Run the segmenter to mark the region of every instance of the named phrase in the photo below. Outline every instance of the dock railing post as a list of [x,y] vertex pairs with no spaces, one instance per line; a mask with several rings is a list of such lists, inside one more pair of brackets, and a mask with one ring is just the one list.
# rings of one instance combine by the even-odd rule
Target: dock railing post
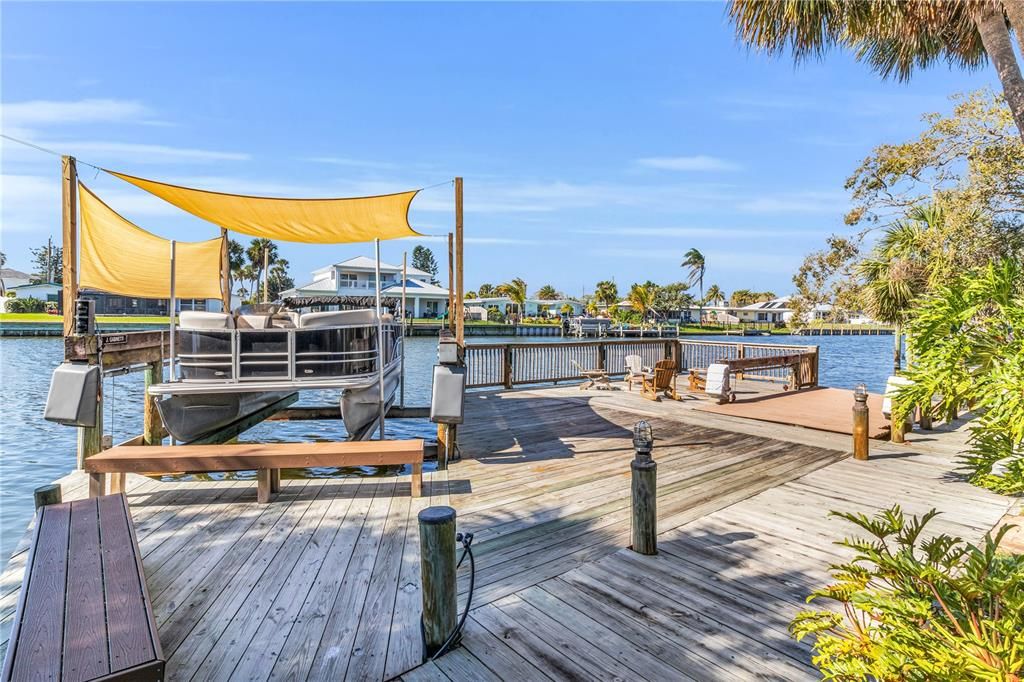
[[433,506],[419,511],[418,518],[420,541],[420,553],[422,596],[422,627],[426,658],[431,657],[441,648],[457,627],[456,537],[456,511],[450,506]]
[[45,505],[58,504],[62,502],[62,490],[60,484],[49,484],[35,488],[34,493],[34,502],[36,510]]
[[506,344],[503,349],[503,364],[502,379],[504,388],[509,389],[513,389],[513,350],[511,344]]
[[640,421],[634,426],[634,440],[635,456],[630,465],[632,478],[631,486],[632,498],[632,550],[643,555],[657,555],[657,512],[656,508],[657,488],[657,465],[650,455],[653,445],[653,433],[647,421]]
[[855,388],[854,397],[852,438],[853,436],[853,453],[855,459],[865,461],[869,460],[869,410],[867,404],[868,393],[865,385],[861,383]]

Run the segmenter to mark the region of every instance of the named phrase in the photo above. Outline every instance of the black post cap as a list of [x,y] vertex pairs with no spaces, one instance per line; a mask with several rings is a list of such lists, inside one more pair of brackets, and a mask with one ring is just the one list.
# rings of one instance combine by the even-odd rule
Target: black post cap
[[456,515],[455,509],[449,506],[432,506],[421,510],[418,514],[418,519],[421,524],[432,525],[438,525],[455,521]]

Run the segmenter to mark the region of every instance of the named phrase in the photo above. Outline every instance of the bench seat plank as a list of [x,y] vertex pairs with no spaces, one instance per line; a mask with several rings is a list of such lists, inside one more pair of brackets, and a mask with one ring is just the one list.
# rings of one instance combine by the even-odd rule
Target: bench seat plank
[[253,444],[207,445],[189,445],[173,447],[119,446],[91,456],[85,460],[85,470],[93,473],[115,473],[122,472],[147,473],[231,471],[290,468],[333,467],[350,465],[385,466],[423,462],[423,440],[416,440]]
[[62,649],[64,626],[64,606],[70,521],[70,504],[45,507],[38,521],[38,529],[31,561],[26,568],[26,578],[22,586],[25,601],[16,618],[16,632],[12,632],[8,655],[16,653],[11,673],[12,680],[45,679],[60,679],[61,673],[60,653]]
[[100,551],[100,526],[96,505],[86,500],[71,502],[69,567],[67,579],[67,600],[64,645],[63,678],[69,682],[91,680],[107,674],[110,670],[109,656],[106,644],[107,628],[103,597],[103,572]]
[[158,658],[150,628],[149,612],[144,577],[138,568],[135,542],[123,505],[124,497],[120,495],[109,495],[97,498],[101,533],[103,537],[102,558],[108,629],[108,642],[111,669],[115,671],[125,670]]

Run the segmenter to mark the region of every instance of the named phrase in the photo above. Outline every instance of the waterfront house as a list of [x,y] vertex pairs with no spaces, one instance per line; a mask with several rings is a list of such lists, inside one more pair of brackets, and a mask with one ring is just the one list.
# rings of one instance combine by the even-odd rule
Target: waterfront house
[[[524,303],[522,314],[525,317],[552,317],[560,314],[563,307],[567,305],[572,308],[571,316],[577,316],[582,314],[584,310],[584,303],[571,299],[564,299],[548,300],[532,298],[527,298]],[[487,297],[483,298],[469,299],[464,302],[466,306],[482,308],[488,310],[496,310],[503,315],[512,314],[519,314],[518,305],[507,297]]]
[[[281,293],[280,298],[330,296],[374,296],[376,288],[376,260],[363,256],[359,256],[314,270],[311,281]],[[407,314],[416,318],[434,318],[443,317],[447,309],[449,290],[436,285],[431,274],[413,267],[407,267],[405,284],[407,300]],[[380,262],[382,294],[400,298],[402,289],[402,266]]]
[[19,286],[28,285],[31,281],[31,275],[24,272],[9,268],[2,268],[0,271],[0,296],[5,295],[7,290]]

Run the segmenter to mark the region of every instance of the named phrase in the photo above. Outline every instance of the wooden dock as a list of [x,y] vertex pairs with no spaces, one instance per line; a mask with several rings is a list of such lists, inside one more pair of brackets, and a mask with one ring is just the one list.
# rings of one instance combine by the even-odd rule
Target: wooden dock
[[[135,475],[128,478],[128,494],[170,680],[360,679],[455,680],[816,678],[806,645],[793,642],[785,628],[807,594],[827,581],[827,566],[844,556],[832,543],[852,527],[826,516],[832,508],[867,512],[896,503],[915,515],[936,507],[944,512],[931,527],[977,541],[1009,510],[1011,500],[955,480],[952,459],[963,444],[962,424],[909,435],[906,446],[874,443],[870,462],[848,459],[849,436],[692,409],[699,401],[652,403],[627,390],[581,392],[574,386],[470,394],[460,440],[464,458],[444,472],[425,472],[423,498],[410,498],[409,475],[340,479],[284,479],[280,497],[269,505],[257,505],[255,481],[163,482]],[[433,663],[420,665],[418,513],[424,506],[448,503],[458,510],[460,530],[475,532],[476,588],[462,646]],[[631,426],[642,417],[653,424],[658,471],[659,555],[646,558],[628,550]],[[23,542],[0,579],[1,649],[5,647],[26,555]],[[80,472],[62,479],[65,500],[86,495],[87,480]],[[468,587],[466,565],[460,572],[460,609]]]

